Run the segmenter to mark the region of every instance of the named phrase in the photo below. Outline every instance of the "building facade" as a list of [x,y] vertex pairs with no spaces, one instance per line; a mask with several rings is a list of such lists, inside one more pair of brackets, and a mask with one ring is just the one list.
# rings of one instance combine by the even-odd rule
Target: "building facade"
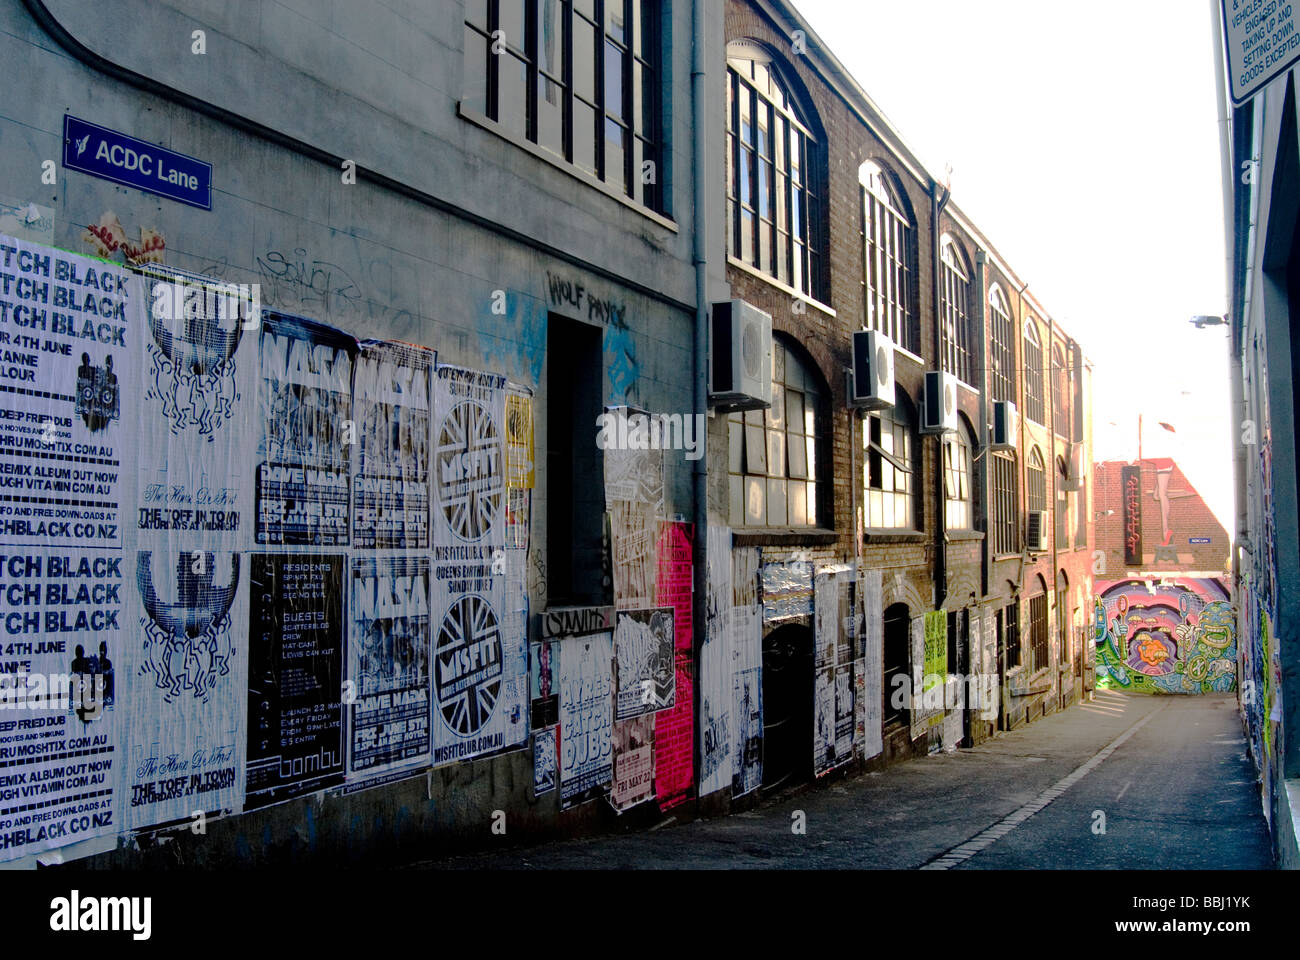
[[[1300,866],[1300,747],[1296,740],[1300,726],[1300,657],[1297,646],[1300,523],[1297,519],[1297,449],[1295,390],[1298,379],[1295,309],[1300,260],[1296,239],[1300,218],[1300,153],[1297,130],[1295,68],[1268,51],[1269,37],[1240,40],[1247,21],[1234,10],[1228,24],[1216,18],[1216,28],[1237,39],[1225,58],[1222,33],[1217,35],[1215,65],[1219,82],[1230,345],[1233,380],[1233,418],[1238,430],[1234,452],[1236,511],[1232,566],[1237,605],[1237,633],[1240,640],[1240,703],[1249,749],[1259,773],[1263,808],[1272,833],[1278,862],[1286,868]],[[1252,89],[1240,97],[1237,72],[1247,54]],[[1286,10],[1282,29],[1295,29],[1290,9]]]
[[[151,29],[107,34],[68,0],[5,0],[1,45],[13,78],[0,155],[5,411],[1,615],[7,697],[39,711],[40,723],[0,724],[0,862],[22,866],[84,858],[102,867],[284,863],[420,857],[467,845],[576,834],[724,811],[785,783],[975,742],[1065,706],[1080,694],[1091,595],[1089,366],[1083,354],[788,4],[652,0],[470,0],[433,5],[123,3],[117,16]],[[739,300],[771,316],[771,390],[756,409],[708,397],[726,335],[714,306]],[[849,405],[845,377],[860,329],[890,337],[896,402],[866,413]],[[956,429],[926,431],[926,371],[949,373]],[[995,401],[1021,411],[991,442]],[[61,702],[42,686],[58,673],[72,684]]]

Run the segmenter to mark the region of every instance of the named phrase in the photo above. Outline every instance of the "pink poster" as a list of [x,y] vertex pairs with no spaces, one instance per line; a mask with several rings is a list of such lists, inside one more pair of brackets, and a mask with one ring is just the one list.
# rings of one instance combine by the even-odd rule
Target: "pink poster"
[[673,607],[676,651],[676,701],[673,707],[656,714],[655,782],[657,799],[662,810],[667,810],[690,799],[694,782],[692,616],[692,551],[693,525],[679,522],[666,522],[661,525],[657,551],[658,565],[655,603],[658,607]]

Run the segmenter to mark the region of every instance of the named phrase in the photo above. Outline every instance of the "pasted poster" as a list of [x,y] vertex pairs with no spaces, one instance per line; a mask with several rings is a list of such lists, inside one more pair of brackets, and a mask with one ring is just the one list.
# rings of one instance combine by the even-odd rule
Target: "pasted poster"
[[639,803],[652,799],[654,795],[655,745],[655,716],[650,714],[613,723],[613,778],[609,799],[613,807],[620,813]]
[[706,556],[707,560],[705,637],[700,652],[699,697],[700,795],[705,796],[732,785],[735,762],[734,738],[735,733],[732,632],[731,611],[733,607],[731,547],[731,529],[711,523],[706,532]]
[[121,830],[118,801],[124,757],[119,753],[120,733],[125,724],[128,689],[122,662],[125,589],[121,552],[89,549],[72,554],[62,549],[26,548],[0,557],[0,626],[0,833],[0,862]]
[[862,666],[863,677],[860,689],[865,733],[862,749],[864,758],[873,758],[883,751],[882,727],[883,717],[883,595],[882,572],[878,569],[862,569],[859,581],[863,596],[864,637]]
[[760,570],[765,622],[813,615],[813,574],[812,563],[805,561],[780,561],[760,564]]
[[617,612],[614,638],[617,661],[617,678],[616,719],[622,720],[672,707],[675,702],[675,680],[674,611],[669,608]]
[[410,555],[394,557],[355,557],[351,560],[349,607],[349,649],[344,699],[348,717],[348,749],[347,776],[348,782],[385,780],[429,764],[431,753],[431,678],[430,563],[427,556]]
[[195,811],[239,811],[244,804],[245,722],[248,657],[248,556],[237,552],[157,547],[137,551],[134,582],[122,585],[130,596],[119,683],[131,706],[123,783],[126,827],[141,828],[191,817]]
[[385,341],[366,341],[360,344],[353,371],[353,412],[356,428],[355,442],[354,473],[352,484],[352,545],[358,548],[411,550],[429,548],[430,500],[429,496],[432,369],[436,359],[435,351],[405,343]]
[[820,776],[836,766],[835,747],[836,708],[835,703],[835,669],[833,665],[814,666],[814,685],[813,764],[814,774]]
[[939,610],[926,613],[924,619],[924,675],[923,690],[927,691],[937,686],[942,686],[945,682],[947,674],[947,611]]
[[533,414],[532,392],[528,388],[508,383],[505,409],[506,443],[506,547],[517,550],[527,550],[530,539],[531,496],[535,481]]
[[558,639],[530,644],[530,692],[531,722],[534,729],[551,726],[558,724],[559,708],[558,665],[560,645]]
[[261,807],[341,784],[344,778],[344,727],[343,690],[345,557],[338,555],[256,555],[251,555],[247,733],[248,755],[246,808]]
[[609,515],[611,546],[611,568],[615,605],[618,609],[636,609],[650,606],[654,603],[659,529],[665,511],[663,450],[609,448],[604,450],[605,498]]
[[560,660],[560,801],[562,810],[598,797],[608,789],[612,781],[613,667],[613,633],[605,632],[563,639]]
[[435,373],[434,486],[434,765],[458,761],[524,744],[528,734],[529,663],[525,619],[515,607],[523,599],[521,574],[514,598],[507,597],[510,566],[506,544],[505,476],[506,470],[505,426],[506,379],[502,376],[440,364]]
[[927,710],[924,705],[925,620],[922,615],[911,619],[910,624],[910,641],[912,672],[908,692],[908,704],[910,711],[910,733],[913,740],[922,736],[928,728],[932,711]]
[[257,449],[256,507],[257,513],[257,545],[347,546],[349,542],[350,462],[356,436],[352,410],[352,366],[357,347],[353,337],[312,320],[265,311],[260,336],[260,420],[263,429]]
[[533,734],[533,767],[534,771],[533,794],[535,798],[551,792],[556,788],[558,773],[558,747],[559,733],[557,725],[536,730]]
[[656,585],[656,606],[673,608],[674,614],[676,697],[675,706],[656,714],[656,738],[655,779],[656,797],[661,808],[667,810],[689,799],[694,781],[694,724],[693,583],[693,525],[679,522],[665,522],[661,527],[658,549],[658,569]]
[[110,264],[0,235],[0,381],[0,544],[121,548],[123,524],[132,521],[128,514],[137,432],[132,411],[140,336],[140,285],[130,273]]
[[138,458],[138,513],[133,525],[139,532],[139,546],[226,551],[249,549],[254,539],[252,453],[257,446],[259,314],[253,298],[231,294],[231,286],[153,264],[142,275],[145,316],[149,332],[137,350],[141,381],[132,453]]
[[1140,465],[1130,465],[1121,467],[1121,495],[1124,541],[1124,563],[1129,566],[1140,566],[1143,562],[1142,509],[1142,482]]
[[761,677],[762,661],[762,629],[761,608],[756,604],[734,607],[732,611],[733,675],[733,715],[735,722],[733,788],[733,796],[741,796],[758,788],[762,781],[763,718]]
[[852,659],[853,639],[856,633],[856,620],[852,613],[847,567],[837,565],[818,571],[814,580],[814,741],[813,745],[814,773],[820,775],[852,759],[854,720]]

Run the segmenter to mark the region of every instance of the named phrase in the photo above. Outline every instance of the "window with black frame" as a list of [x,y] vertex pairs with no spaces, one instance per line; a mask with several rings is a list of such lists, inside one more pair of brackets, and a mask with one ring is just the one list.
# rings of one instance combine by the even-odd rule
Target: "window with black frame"
[[867,528],[890,529],[916,529],[915,493],[916,489],[913,422],[908,403],[900,394],[894,407],[871,413],[863,422],[865,520]]
[[966,384],[974,384],[974,348],[970,312],[970,272],[965,256],[951,238],[944,237],[941,243],[941,313],[943,338],[942,349],[942,366],[944,370],[955,375]]
[[995,554],[1002,555],[1018,553],[1020,548],[1019,532],[1020,521],[1015,455],[998,452],[991,455],[994,541]]
[[822,148],[805,113],[782,74],[783,68],[756,42],[738,41],[728,44],[726,164],[727,184],[728,254],[815,300],[825,300],[825,239],[822,187]]
[[1031,319],[1026,321],[1024,329],[1024,376],[1025,412],[1027,417],[1035,423],[1046,426],[1044,379],[1044,353],[1036,323]]
[[913,306],[914,284],[915,233],[899,192],[881,166],[874,161],[867,161],[858,169],[863,211],[860,234],[864,258],[863,282],[864,322],[867,329],[874,329],[888,336],[894,344],[915,354],[919,353],[919,327]]
[[464,106],[499,125],[510,136],[529,141],[605,183],[608,187],[658,212],[667,212],[663,197],[661,114],[662,89],[659,0],[466,0]]
[[1040,581],[1040,593],[1029,599],[1029,620],[1031,656],[1029,668],[1035,672],[1050,666],[1048,611],[1048,597],[1045,586]]

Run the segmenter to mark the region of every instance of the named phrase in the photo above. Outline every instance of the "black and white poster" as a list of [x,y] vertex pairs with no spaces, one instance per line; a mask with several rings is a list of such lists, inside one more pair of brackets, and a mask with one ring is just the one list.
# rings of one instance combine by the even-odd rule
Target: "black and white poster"
[[357,428],[353,483],[353,546],[362,549],[426,549],[430,543],[430,436],[432,373],[437,353],[419,346],[391,341],[366,341],[361,343],[353,371],[353,411]]
[[5,281],[0,286],[0,545],[121,548],[134,474],[136,428],[129,407],[134,394],[141,311],[139,281],[119,266],[0,235],[0,262]]
[[0,557],[0,689],[0,862],[111,833],[122,828],[117,802],[123,758],[118,746],[126,715],[122,666],[125,587],[122,552],[90,549],[72,553],[63,549],[27,547]]
[[131,609],[122,659],[126,669],[121,687],[130,698],[130,721],[123,783],[126,826],[134,829],[189,818],[196,812],[240,811],[244,795],[244,737],[247,652],[248,581],[247,554],[198,548],[158,547],[136,551],[134,583],[125,587],[131,594]]
[[608,793],[613,775],[612,731],[613,717],[613,633],[603,632],[561,640],[560,673],[560,760],[559,773],[562,810]]
[[558,775],[558,726],[552,726],[536,730],[533,734],[533,760],[534,772],[533,795],[539,797],[553,791],[556,787]]
[[761,787],[763,753],[762,654],[762,608],[755,603],[745,606],[737,606],[732,609],[733,692],[733,715],[736,727],[734,737],[735,755],[733,777],[733,796],[741,796]]
[[142,310],[149,333],[138,350],[141,382],[137,414],[138,498],[136,523],[140,545],[175,549],[242,550],[252,545],[252,489],[249,451],[254,448],[257,393],[257,308],[250,298],[230,293],[211,279],[152,264],[142,273],[143,293]]
[[260,807],[341,784],[344,776],[344,723],[342,699],[344,628],[343,623],[345,558],[340,555],[286,554],[251,556],[247,736],[248,751],[246,808]]
[[352,559],[349,606],[350,626],[348,670],[343,697],[348,710],[348,783],[398,775],[429,764],[431,747],[431,675],[430,664],[431,620],[429,608],[430,562],[426,555]]
[[347,546],[349,542],[350,456],[359,439],[352,415],[352,368],[357,342],[347,334],[311,320],[265,311],[260,333],[260,422],[263,428],[258,447],[256,487],[257,545]]
[[669,608],[618,611],[614,636],[617,661],[617,686],[616,719],[622,720],[670,708],[675,705],[674,610]]
[[555,639],[530,644],[530,701],[531,723],[534,729],[556,725],[558,721],[559,709],[558,678],[559,674],[558,667],[560,642]]
[[433,445],[434,528],[433,615],[434,766],[525,745],[528,734],[529,669],[525,614],[521,614],[522,594],[507,603],[507,585],[513,569],[522,587],[522,564],[508,564],[506,545],[505,478],[506,468],[505,425],[506,380],[502,376],[439,364],[435,378]]

